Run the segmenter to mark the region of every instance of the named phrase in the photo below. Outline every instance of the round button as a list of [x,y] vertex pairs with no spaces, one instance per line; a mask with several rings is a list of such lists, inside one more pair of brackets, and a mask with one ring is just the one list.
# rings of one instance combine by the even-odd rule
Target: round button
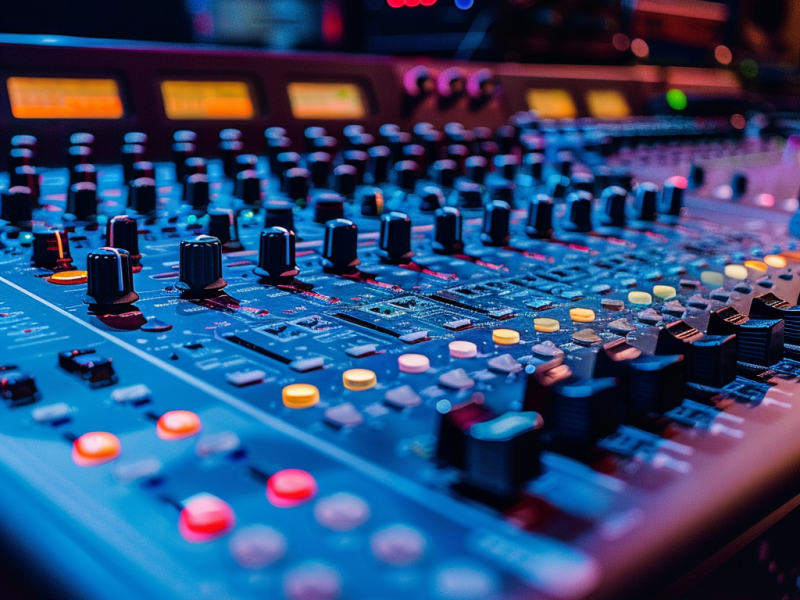
[[496,329],[492,331],[492,339],[495,344],[502,345],[513,345],[519,343],[520,339],[520,334],[518,331],[510,329]]
[[340,597],[342,584],[341,576],[335,569],[323,563],[317,562],[307,562],[287,572],[284,577],[283,584],[284,592],[289,600],[334,600]]
[[87,283],[88,276],[87,271],[77,270],[70,271],[57,272],[47,278],[48,282],[61,285],[70,285],[83,284]]
[[471,358],[477,356],[477,346],[471,342],[461,340],[457,340],[449,343],[448,349],[449,347],[450,356],[454,358]]
[[591,322],[595,320],[595,313],[592,309],[584,308],[572,308],[569,312],[571,320],[575,322]]
[[302,409],[311,407],[317,404],[320,400],[320,396],[318,388],[310,384],[299,383],[297,384],[291,384],[283,388],[282,393],[282,397],[284,405],[290,408],[297,409]]
[[237,531],[230,539],[229,547],[231,554],[240,566],[250,569],[260,569],[280,559],[285,555],[287,547],[287,540],[278,530],[262,525],[253,525]]
[[157,423],[157,436],[163,440],[172,441],[190,437],[199,433],[203,429],[199,416],[191,411],[181,410],[166,412],[159,419]]
[[179,531],[186,540],[194,543],[207,542],[218,538],[232,530],[235,524],[235,516],[229,504],[217,497],[207,493],[203,493],[192,497],[185,501],[179,519]]
[[80,466],[94,466],[108,462],[118,457],[121,453],[121,443],[116,435],[106,432],[91,432],[83,435],[74,441],[72,452],[72,458],[75,463]]
[[663,300],[666,300],[675,297],[677,294],[676,288],[672,286],[664,285],[655,285],[653,289],[653,295]]
[[555,319],[549,318],[540,317],[534,319],[534,329],[539,332],[548,333],[553,333],[559,331],[560,327],[559,321]]
[[740,280],[746,280],[748,276],[747,268],[743,265],[735,264],[731,264],[725,266],[724,272],[726,277],[733,279]]
[[379,561],[395,566],[406,566],[412,564],[421,558],[426,545],[425,538],[419,530],[403,524],[395,524],[380,530],[373,534],[370,541],[372,552]]
[[317,484],[312,475],[305,471],[298,469],[284,469],[271,476],[267,483],[267,498],[273,505],[283,508],[293,507],[311,500],[316,494],[318,489]]
[[334,531],[341,532],[351,531],[369,520],[370,512],[368,504],[361,497],[345,492],[340,492],[321,499],[314,505],[314,514],[317,521],[323,526]]
[[649,293],[641,291],[631,291],[628,295],[628,301],[633,304],[644,305],[650,304],[652,301],[652,297]]
[[366,369],[351,369],[344,372],[342,376],[344,387],[351,390],[358,391],[370,389],[376,385],[377,381],[376,375],[373,371]]
[[427,356],[419,354],[403,354],[398,357],[398,364],[400,372],[416,374],[427,372],[430,368],[430,362]]

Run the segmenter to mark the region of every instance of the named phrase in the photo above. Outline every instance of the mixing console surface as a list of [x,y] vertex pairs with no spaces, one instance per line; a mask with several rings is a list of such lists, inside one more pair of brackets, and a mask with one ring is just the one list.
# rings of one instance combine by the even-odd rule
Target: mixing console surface
[[[41,143],[24,134],[12,138],[8,173],[0,175],[0,469],[14,491],[0,498],[3,528],[79,597],[331,600],[338,598],[641,598],[687,557],[697,559],[713,540],[768,510],[796,480],[800,353],[799,254],[788,232],[797,204],[792,143],[718,120],[670,117],[556,122],[524,112],[495,130],[420,123],[407,133],[388,123],[372,134],[355,124],[338,140],[318,126],[291,140],[278,126],[266,129],[266,149],[245,147],[238,129],[221,130],[217,155],[198,157],[194,131],[174,132],[172,161],[149,161],[147,133],[127,132],[117,164],[93,164],[94,135],[73,133],[61,169],[36,166]],[[787,563],[781,582],[797,578]]]

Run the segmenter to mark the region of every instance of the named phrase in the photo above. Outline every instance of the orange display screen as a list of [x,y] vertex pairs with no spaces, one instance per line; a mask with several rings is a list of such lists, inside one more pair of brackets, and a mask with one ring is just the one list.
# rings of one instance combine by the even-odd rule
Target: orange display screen
[[248,120],[255,118],[255,108],[248,84],[242,81],[171,81],[161,81],[161,90],[166,116],[172,120]]
[[571,94],[567,90],[561,89],[529,89],[526,98],[529,109],[537,111],[542,118],[551,119],[574,118],[577,116],[577,110]]
[[293,116],[298,119],[360,119],[366,117],[367,111],[361,87],[353,83],[294,82],[289,84],[287,89]]
[[41,78],[37,77],[9,77],[6,82],[13,116],[20,119],[120,119],[124,112],[117,82],[111,79]]
[[607,89],[609,90],[589,90],[586,94],[586,101],[589,112],[594,118],[624,118],[630,116],[631,111],[625,96],[617,90]]

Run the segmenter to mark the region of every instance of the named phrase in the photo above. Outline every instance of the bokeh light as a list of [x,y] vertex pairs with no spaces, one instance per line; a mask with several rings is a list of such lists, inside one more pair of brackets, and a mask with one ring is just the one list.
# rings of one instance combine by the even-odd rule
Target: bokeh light
[[685,109],[689,103],[686,95],[681,89],[671,89],[666,94],[666,100],[668,105],[674,110],[680,111]]
[[629,37],[623,33],[615,33],[612,38],[612,44],[616,50],[621,51],[626,51],[630,48],[631,44]]
[[636,57],[640,58],[644,58],[648,56],[650,51],[647,42],[640,38],[636,38],[630,42],[630,48],[632,52]]
[[715,48],[714,53],[715,59],[721,64],[725,65],[729,65],[733,58],[732,52],[726,45],[720,45]]
[[745,128],[746,124],[746,118],[742,115],[737,113],[731,116],[730,122],[733,127],[740,130]]
[[755,78],[758,74],[759,68],[757,63],[752,59],[747,58],[743,60],[740,65],[740,69],[743,76],[747,78]]

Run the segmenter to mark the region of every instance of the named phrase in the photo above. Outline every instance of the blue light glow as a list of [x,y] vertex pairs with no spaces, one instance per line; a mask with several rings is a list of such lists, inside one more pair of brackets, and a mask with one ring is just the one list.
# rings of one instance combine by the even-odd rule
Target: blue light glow
[[455,6],[460,9],[463,10],[467,10],[471,8],[474,4],[474,0],[455,0]]

